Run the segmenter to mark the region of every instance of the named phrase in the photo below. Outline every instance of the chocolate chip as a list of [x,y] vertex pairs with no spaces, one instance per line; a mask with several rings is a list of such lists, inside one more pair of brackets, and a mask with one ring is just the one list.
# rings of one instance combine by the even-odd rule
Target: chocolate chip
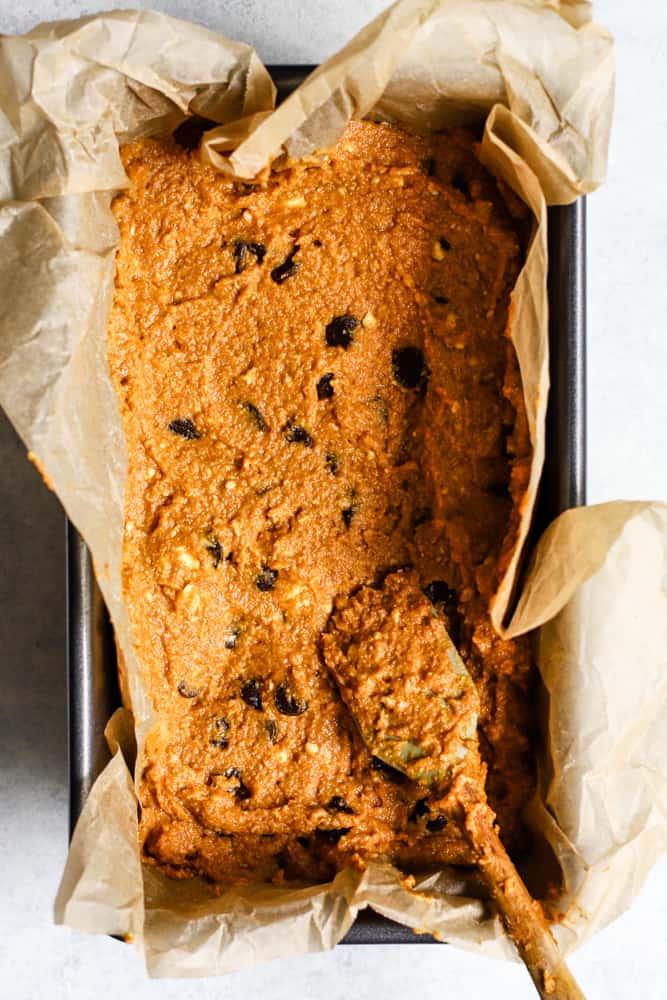
[[227,737],[229,732],[230,726],[229,720],[224,717],[219,717],[214,723],[216,734],[215,738],[210,740],[211,745],[216,746],[221,749],[225,749],[228,745],[228,741]]
[[341,795],[333,795],[330,799],[325,808],[330,812],[335,813],[342,813],[354,815],[355,811],[346,801]]
[[234,244],[233,255],[235,262],[235,273],[238,274],[245,270],[249,262],[249,254],[255,256],[258,264],[261,264],[266,254],[266,248],[261,244],[252,242],[250,243],[243,241],[238,241]]
[[317,239],[314,239],[313,242],[313,246],[316,247],[320,247],[323,245],[322,244],[321,240]]
[[422,589],[425,595],[433,605],[456,605],[457,599],[456,592],[450,588],[443,580],[433,580]]
[[288,716],[297,716],[302,714],[308,709],[308,702],[297,697],[293,692],[288,682],[284,681],[279,684],[274,693],[274,700],[276,707],[281,714]]
[[326,327],[325,336],[327,345],[331,347],[340,347],[347,349],[351,344],[353,340],[353,334],[359,325],[359,321],[353,316],[349,314],[343,314],[333,318]]
[[296,243],[293,248],[283,262],[272,270],[270,275],[272,280],[277,284],[281,284],[286,280],[297,273],[300,266],[298,262],[294,261],[294,257],[301,247]]
[[340,463],[338,458],[335,454],[331,453],[327,453],[325,456],[325,460],[327,467],[331,473],[331,474],[336,475],[340,468]]
[[250,253],[254,255],[258,263],[261,264],[266,254],[266,248],[261,244],[253,242],[248,244],[248,249]]
[[239,624],[234,624],[229,627],[224,643],[225,648],[230,650],[236,648],[237,642],[242,630]]
[[450,299],[444,295],[440,294],[434,294],[433,297],[436,303],[443,305],[447,305],[450,303]]
[[188,418],[178,418],[173,420],[168,424],[168,428],[171,432],[188,440],[200,439],[201,435],[192,421]]
[[342,509],[341,514],[343,522],[346,528],[350,527],[354,518],[356,511],[355,505],[352,505]]
[[392,369],[394,378],[402,387],[410,389],[425,389],[429,374],[422,350],[413,346],[407,346],[392,351]]
[[410,812],[408,818],[410,822],[416,822],[419,818],[429,814],[430,813],[430,809],[427,803],[427,799],[425,798],[417,801]]
[[263,415],[257,406],[251,402],[245,401],[242,405],[249,414],[258,430],[263,432],[267,430],[268,426]]
[[241,770],[237,767],[229,767],[224,772],[224,777],[237,779],[239,784],[230,790],[236,799],[241,800],[245,800],[251,797],[251,791],[244,783],[241,777]]
[[384,779],[399,783],[404,783],[406,779],[403,773],[392,767],[376,756],[371,756],[371,765],[372,769],[378,772]]
[[199,690],[192,688],[184,681],[180,681],[177,686],[178,693],[185,698],[192,698],[196,697],[200,694]]
[[247,679],[242,685],[241,690],[241,697],[246,704],[258,711],[262,711],[262,699],[261,695],[262,681],[255,678]]
[[279,574],[278,571],[265,566],[257,576],[255,582],[257,588],[263,592],[268,592],[273,590]]
[[448,239],[441,235],[438,240],[441,248],[445,251],[451,250],[451,244]]
[[290,443],[297,443],[309,448],[313,448],[313,439],[305,428],[291,421],[289,421],[283,430],[284,438]]
[[340,827],[342,828],[330,829],[319,829],[316,831],[318,835],[328,843],[332,845],[337,845],[341,838],[350,832],[353,827]]
[[247,244],[243,241],[238,241],[234,244],[233,251],[233,255],[235,263],[235,274],[241,273],[247,265],[248,251]]
[[440,814],[431,819],[426,822],[426,828],[428,831],[433,833],[442,831],[446,827],[448,820],[444,815]]
[[276,722],[273,720],[266,720],[265,726],[270,744],[275,744],[277,741],[278,730]]
[[207,551],[211,554],[213,562],[213,568],[217,569],[223,557],[223,548],[217,536],[211,535],[205,547]]
[[334,373],[329,372],[320,378],[317,384],[317,396],[318,400],[322,400],[330,398],[334,395],[334,386],[331,384],[334,377]]

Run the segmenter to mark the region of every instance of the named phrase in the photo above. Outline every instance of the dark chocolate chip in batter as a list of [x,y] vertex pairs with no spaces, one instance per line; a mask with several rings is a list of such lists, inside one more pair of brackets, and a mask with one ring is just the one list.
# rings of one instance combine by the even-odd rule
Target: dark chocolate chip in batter
[[355,505],[351,505],[347,507],[342,509],[341,514],[343,522],[346,528],[350,527],[354,518],[356,511]]
[[347,349],[351,344],[353,340],[353,334],[359,325],[359,320],[355,317],[349,314],[343,314],[333,318],[326,327],[325,336],[327,345],[331,347],[340,347]]
[[408,818],[410,822],[417,822],[418,819],[430,813],[430,809],[427,803],[427,799],[425,798],[417,801],[410,812]]
[[246,400],[242,405],[252,419],[257,429],[263,432],[267,430],[268,426],[262,413],[256,405]]
[[442,831],[447,825],[448,820],[444,815],[440,814],[426,822],[426,829],[430,832],[434,833]]
[[261,694],[262,686],[262,681],[255,678],[251,678],[243,682],[241,689],[241,697],[246,704],[258,711],[262,711],[262,698]]
[[177,686],[178,693],[185,698],[192,698],[196,697],[200,694],[199,690],[192,688],[184,681],[180,681]]
[[225,770],[224,775],[225,778],[233,778],[238,780],[238,785],[229,790],[237,800],[245,800],[251,797],[251,791],[244,783],[241,776],[241,770],[237,767],[230,767]]
[[438,293],[433,295],[435,302],[442,305],[446,305],[450,303],[450,299],[446,296],[442,294]]
[[193,440],[201,437],[200,433],[191,419],[187,418],[178,418],[173,420],[169,423],[168,428],[171,432],[188,440]]
[[273,269],[270,275],[272,280],[277,284],[281,284],[289,278],[296,274],[299,268],[300,264],[293,259],[300,248],[299,244],[295,244],[291,251],[282,263]]
[[311,436],[305,428],[289,420],[283,431],[285,438],[289,443],[296,443],[301,444],[305,447],[309,448],[313,448],[313,440]]
[[445,251],[451,251],[451,244],[449,240],[445,237],[441,236],[438,240],[440,247]]
[[433,605],[456,605],[457,597],[456,592],[449,587],[443,580],[433,580],[422,589],[425,595]]
[[238,274],[245,270],[249,262],[249,255],[253,255],[256,259],[258,264],[261,264],[266,254],[266,248],[261,244],[253,242],[238,241],[234,244],[233,251],[233,255],[235,262],[235,273]]
[[250,253],[254,255],[256,259],[258,264],[261,264],[266,254],[266,250],[265,246],[259,243],[253,242],[248,244],[248,249]]
[[329,372],[322,376],[317,383],[317,396],[318,400],[330,399],[334,394],[334,388],[332,384],[332,381],[334,377],[334,373]]
[[330,799],[325,808],[330,812],[335,813],[342,813],[354,815],[355,811],[346,801],[341,795],[333,795]]
[[407,346],[392,351],[392,368],[394,379],[403,387],[409,389],[425,389],[429,374],[422,350],[413,346]]
[[235,263],[235,274],[241,273],[247,265],[248,253],[248,245],[243,241],[237,241],[233,247],[233,255]]
[[288,682],[284,681],[279,684],[274,693],[274,700],[276,707],[281,714],[288,716],[297,716],[302,714],[308,709],[308,702],[297,697],[293,692]]
[[268,739],[271,744],[275,744],[277,742],[278,730],[277,723],[273,720],[268,720],[265,722],[265,726],[267,733]]
[[274,570],[266,566],[264,566],[256,578],[255,582],[258,589],[263,592],[268,592],[273,590],[279,574],[277,570]]
[[241,800],[246,800],[250,798],[252,794],[251,790],[241,781],[238,786],[233,789],[233,794],[236,799]]
[[223,557],[223,548],[218,538],[214,535],[210,535],[206,545],[205,546],[206,550],[211,554],[213,562],[213,568],[217,569]]

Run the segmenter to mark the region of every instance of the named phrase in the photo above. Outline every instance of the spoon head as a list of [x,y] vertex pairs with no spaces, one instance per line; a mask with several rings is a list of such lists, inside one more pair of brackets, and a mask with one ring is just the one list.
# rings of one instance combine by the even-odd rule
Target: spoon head
[[400,570],[386,577],[381,588],[363,587],[353,595],[338,599],[322,641],[323,655],[363,739],[372,754],[426,787],[445,787],[460,773],[478,767],[477,728],[479,705],[477,691],[445,627],[444,622],[421,591],[415,574]]

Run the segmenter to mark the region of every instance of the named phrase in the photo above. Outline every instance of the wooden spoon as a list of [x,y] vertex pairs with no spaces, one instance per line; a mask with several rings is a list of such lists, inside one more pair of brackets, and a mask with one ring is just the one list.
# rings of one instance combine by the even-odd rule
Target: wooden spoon
[[399,571],[387,576],[381,588],[363,587],[351,596],[339,599],[321,641],[324,658],[337,683],[343,699],[371,753],[426,788],[436,800],[439,812],[461,823],[475,855],[477,866],[498,908],[504,924],[530,974],[540,996],[560,1000],[583,1000],[583,996],[559,951],[539,903],[533,900],[501,843],[484,790],[485,768],[478,751],[477,728],[479,701],[477,691],[439,615],[423,595],[414,573]]

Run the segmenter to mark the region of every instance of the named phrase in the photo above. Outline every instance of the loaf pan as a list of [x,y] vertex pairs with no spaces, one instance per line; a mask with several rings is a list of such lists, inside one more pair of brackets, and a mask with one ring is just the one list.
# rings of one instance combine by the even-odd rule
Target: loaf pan
[[[551,385],[547,417],[546,460],[531,536],[534,541],[550,521],[564,510],[585,503],[585,198],[569,206],[550,207],[548,218],[549,240],[550,375]],[[120,703],[115,648],[111,624],[96,583],[87,547],[73,526],[68,521],[66,552],[67,588],[67,661],[69,746],[70,836],[96,777],[110,758],[103,733],[107,720]],[[434,943],[433,937],[417,934],[366,909],[361,912],[343,942],[349,944]],[[281,100],[300,84],[313,67],[299,66],[269,67]]]

